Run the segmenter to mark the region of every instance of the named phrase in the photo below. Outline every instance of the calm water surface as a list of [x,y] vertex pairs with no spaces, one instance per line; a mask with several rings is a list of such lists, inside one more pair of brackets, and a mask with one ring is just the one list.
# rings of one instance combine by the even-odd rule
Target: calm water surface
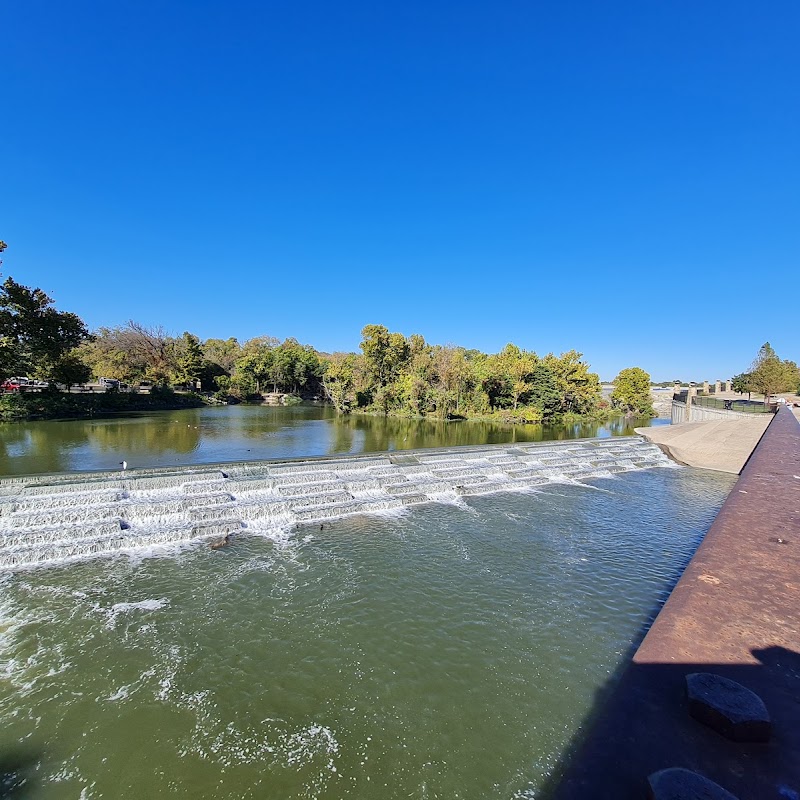
[[[24,784],[20,797],[60,800],[83,798],[271,798],[469,800],[540,798],[546,777],[557,771],[561,753],[591,708],[595,692],[604,685],[663,602],[736,478],[677,466],[633,472],[583,485],[553,484],[538,492],[477,497],[451,505],[429,504],[396,516],[352,518],[324,525],[241,538],[224,551],[199,545],[146,557],[118,556],[5,576],[0,582],[0,746],[4,771],[16,770],[3,787]],[[270,432],[258,415],[246,410],[224,417],[227,430],[238,419],[242,442],[272,436],[291,452],[304,433],[278,425]],[[203,435],[187,440],[187,451],[229,457],[230,453],[214,435],[216,414],[198,413]],[[95,433],[76,448],[117,448],[126,429],[146,433],[133,422],[94,423],[116,431],[106,439]],[[349,437],[331,432],[324,446],[371,447],[372,428],[353,419]],[[167,459],[175,446],[159,451],[156,435],[146,441]],[[76,457],[61,440],[66,467]],[[162,430],[187,418],[167,415]]]
[[433,447],[492,444],[632,434],[635,426],[651,424],[651,420],[615,420],[610,423],[550,426],[536,425],[513,426],[479,422],[441,422],[360,415],[340,417],[328,406],[273,407],[230,406],[87,420],[0,423],[0,475],[116,469],[125,460],[130,468],[224,462],[242,460],[288,458]]

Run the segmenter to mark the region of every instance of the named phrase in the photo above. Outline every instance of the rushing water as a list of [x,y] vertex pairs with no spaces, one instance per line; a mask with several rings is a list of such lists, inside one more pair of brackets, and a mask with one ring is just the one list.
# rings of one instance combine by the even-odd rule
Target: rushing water
[[25,423],[0,423],[0,475],[117,469],[124,459],[131,468],[301,457],[467,445],[497,444],[632,434],[634,426],[651,424],[649,419],[551,426],[537,425],[513,426],[482,422],[442,422],[361,415],[337,416],[330,406],[267,407],[231,406],[88,420],[40,421]]
[[[364,516],[241,537],[218,552],[196,544],[170,554],[122,555],[6,575],[0,583],[0,668],[0,754],[4,791],[42,800],[81,798],[397,798],[482,800],[534,798],[593,703],[593,698],[638,639],[687,562],[733,483],[734,477],[678,467],[633,471],[583,484],[548,484],[535,493],[500,494],[415,506],[389,516]],[[209,426],[195,444],[223,448]],[[357,419],[341,449],[370,448],[356,443]],[[63,463],[74,468],[76,454],[61,446]],[[237,412],[243,430],[257,417]],[[126,421],[101,422],[125,429]],[[161,457],[173,457],[174,441]]]

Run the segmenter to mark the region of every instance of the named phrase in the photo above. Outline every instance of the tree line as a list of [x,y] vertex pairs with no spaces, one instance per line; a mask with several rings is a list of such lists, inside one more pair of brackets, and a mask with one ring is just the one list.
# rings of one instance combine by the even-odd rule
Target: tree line
[[117,328],[102,328],[72,351],[93,373],[131,383],[143,380],[165,384],[200,385],[203,390],[242,400],[259,399],[263,391],[326,399],[341,413],[364,411],[414,416],[431,416],[442,419],[482,415],[517,421],[538,421],[567,413],[586,416],[603,407],[599,379],[577,351],[541,356],[510,343],[495,355],[452,345],[431,345],[420,335],[405,336],[380,325],[367,325],[363,330],[359,353],[324,354],[291,338],[282,342],[270,337],[257,337],[240,344],[236,338],[202,340],[187,331],[180,337],[170,337],[161,329],[147,328],[133,322]]
[[158,387],[186,387],[216,394],[221,399],[260,402],[265,391],[327,400],[341,413],[360,411],[444,419],[489,416],[507,421],[537,422],[563,415],[592,415],[610,410],[650,413],[649,392],[630,391],[630,380],[649,388],[649,375],[638,368],[620,373],[620,390],[605,402],[598,378],[578,351],[541,355],[509,343],[499,353],[487,353],[454,345],[430,345],[419,333],[407,337],[378,324],[364,326],[358,352],[326,354],[292,338],[282,341],[262,335],[241,343],[236,338],[203,340],[189,332],[174,337],[160,327],[149,327],[133,321],[91,332],[77,315],[56,310],[52,300],[41,289],[22,286],[9,277],[0,287],[0,375],[24,375],[68,388],[105,376],[133,386],[146,382]]

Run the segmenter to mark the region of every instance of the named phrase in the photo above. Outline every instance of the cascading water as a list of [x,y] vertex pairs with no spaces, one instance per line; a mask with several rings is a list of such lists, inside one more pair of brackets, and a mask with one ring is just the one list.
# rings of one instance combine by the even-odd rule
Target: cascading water
[[264,462],[226,465],[218,469],[138,470],[124,473],[93,473],[0,479],[0,568],[10,568],[214,536],[324,522],[351,515],[386,512],[425,502],[450,502],[459,496],[534,489],[550,482],[572,482],[672,464],[657,447],[638,437],[621,440],[594,439],[557,444],[504,445],[439,452],[390,454],[386,456],[325,459],[288,463]]

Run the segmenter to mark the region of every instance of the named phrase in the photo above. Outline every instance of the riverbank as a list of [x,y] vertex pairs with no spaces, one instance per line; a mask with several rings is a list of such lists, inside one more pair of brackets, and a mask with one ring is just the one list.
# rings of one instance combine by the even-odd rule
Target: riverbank
[[0,396],[0,421],[33,421],[38,420],[88,418],[106,414],[120,414],[146,411],[167,410],[177,410],[202,407],[206,404],[198,394],[178,394],[169,390],[164,390],[143,394],[110,391],[102,394],[72,394],[61,392],[7,393]]

